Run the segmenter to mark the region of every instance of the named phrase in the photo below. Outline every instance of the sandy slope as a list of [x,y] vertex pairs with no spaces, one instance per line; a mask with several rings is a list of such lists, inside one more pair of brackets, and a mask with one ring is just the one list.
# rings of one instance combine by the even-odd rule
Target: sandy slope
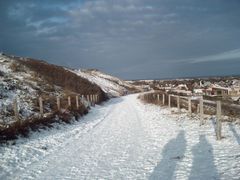
[[144,105],[137,99],[137,95],[130,95],[124,97],[113,99],[108,102],[103,106],[98,106],[91,111],[82,121],[69,125],[59,125],[50,130],[44,130],[39,133],[33,133],[30,139],[19,139],[14,146],[4,146],[0,147],[0,179],[37,179],[221,179],[240,179],[240,150],[239,146],[240,140],[240,129],[238,126],[223,124],[223,135],[226,137],[221,141],[217,142],[215,138],[213,124],[210,119],[205,126],[199,127],[199,122],[197,118],[190,120],[184,113],[180,114],[172,114],[168,109],[150,105]]

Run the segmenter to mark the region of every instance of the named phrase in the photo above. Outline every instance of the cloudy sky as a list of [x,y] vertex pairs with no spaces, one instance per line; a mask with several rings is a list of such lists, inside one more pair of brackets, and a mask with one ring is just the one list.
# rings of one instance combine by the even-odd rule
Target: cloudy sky
[[0,51],[16,55],[43,59],[49,62],[74,68],[95,68],[125,79],[152,79],[191,76],[223,75],[240,74],[240,0],[81,0],[77,1],[61,0],[20,0],[0,0]]

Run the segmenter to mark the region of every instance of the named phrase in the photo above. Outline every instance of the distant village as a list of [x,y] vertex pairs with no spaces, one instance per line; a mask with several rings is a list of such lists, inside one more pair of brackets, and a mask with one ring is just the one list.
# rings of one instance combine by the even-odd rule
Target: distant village
[[134,84],[140,87],[145,91],[155,90],[156,91],[162,91],[167,92],[173,94],[185,96],[204,96],[205,99],[219,99],[231,102],[231,103],[240,104],[240,78],[236,77],[224,77],[220,78],[212,78],[192,79],[188,79],[166,80],[143,80],[135,81]]

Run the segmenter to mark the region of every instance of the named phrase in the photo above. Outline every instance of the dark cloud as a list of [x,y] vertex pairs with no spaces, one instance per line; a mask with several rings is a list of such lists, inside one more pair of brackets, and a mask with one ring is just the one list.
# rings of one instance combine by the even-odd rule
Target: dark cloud
[[183,76],[237,74],[238,70],[240,57],[240,38],[239,34],[240,22],[240,0],[181,0],[123,0],[119,1],[105,0],[72,1],[64,0],[40,1],[20,0],[11,0],[9,1],[0,1],[0,50],[13,54],[45,59],[52,63],[78,68],[97,68],[121,77],[129,79],[134,78],[159,78]]

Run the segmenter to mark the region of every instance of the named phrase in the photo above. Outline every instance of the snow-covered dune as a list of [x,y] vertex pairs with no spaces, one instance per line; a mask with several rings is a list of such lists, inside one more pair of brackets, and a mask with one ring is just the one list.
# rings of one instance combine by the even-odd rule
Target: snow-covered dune
[[61,104],[62,108],[65,108],[66,101],[66,97],[69,96],[75,97],[76,94],[86,95],[90,93],[93,94],[98,94],[100,101],[104,100],[106,96],[104,92],[96,85],[68,70],[60,66],[53,65],[46,62],[37,60],[0,54],[0,128],[5,128],[17,121],[14,117],[13,102],[17,101],[19,116],[21,121],[38,117],[39,113],[38,97],[42,96],[44,103],[43,105],[44,113],[49,113],[54,112],[56,103],[56,97],[61,97]]
[[136,89],[136,87],[127,82],[116,77],[111,76],[100,71],[93,69],[95,70],[85,70],[81,69],[79,70],[71,70],[78,75],[96,84],[101,87],[104,92],[108,94],[109,97],[118,97],[123,95],[128,94],[135,91],[138,91],[138,89]]

